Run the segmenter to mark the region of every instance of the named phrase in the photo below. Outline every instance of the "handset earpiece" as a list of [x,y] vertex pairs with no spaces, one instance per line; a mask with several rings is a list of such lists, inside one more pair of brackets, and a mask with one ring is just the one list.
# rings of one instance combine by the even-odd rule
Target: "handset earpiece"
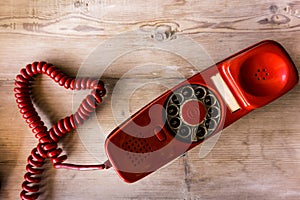
[[240,76],[239,81],[243,89],[248,93],[254,96],[265,97],[276,96],[284,88],[288,81],[289,72],[289,68],[286,62],[279,56],[273,53],[263,53],[261,54],[257,54],[252,56],[245,60],[240,69]]
[[224,78],[231,87],[236,88],[233,90],[238,91],[236,95],[239,99],[243,99],[244,103],[248,105],[248,109],[254,109],[263,106],[281,96],[291,89],[298,81],[298,73],[294,64],[288,54],[279,43],[272,41],[265,41],[258,44],[255,48],[250,51],[246,51],[235,57],[228,60],[222,68]]

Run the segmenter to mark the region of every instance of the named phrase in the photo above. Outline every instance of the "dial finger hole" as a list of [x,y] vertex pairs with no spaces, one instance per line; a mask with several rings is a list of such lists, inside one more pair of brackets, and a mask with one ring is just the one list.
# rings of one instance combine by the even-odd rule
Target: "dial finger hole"
[[170,126],[175,129],[179,127],[181,123],[181,120],[177,117],[175,118],[170,119]]
[[206,94],[206,90],[202,87],[198,87],[194,89],[194,90],[195,95],[199,100],[204,98]]
[[207,119],[205,122],[205,127],[209,130],[214,130],[216,127],[216,121],[213,119]]
[[185,125],[184,125],[180,127],[178,131],[178,134],[182,137],[186,138],[187,137],[191,134],[191,128]]
[[220,112],[219,108],[218,108],[214,106],[213,106],[209,108],[208,111],[208,116],[207,114],[208,118],[215,118],[219,117],[220,113]]
[[173,94],[171,98],[172,102],[175,104],[180,105],[183,101],[184,98],[183,97],[181,94],[175,93],[177,94]]
[[200,139],[204,138],[207,132],[207,129],[205,127],[199,126],[201,127],[198,127],[196,134],[196,136]]
[[189,86],[187,86],[182,89],[182,95],[185,96],[183,97],[187,99],[188,98],[192,97],[193,93],[193,89]]
[[167,107],[167,114],[170,116],[174,116],[178,115],[178,111],[179,111],[178,107],[175,105],[171,105]]
[[216,98],[212,95],[210,94],[206,96],[204,100],[204,103],[209,106],[211,106],[215,104],[216,102]]

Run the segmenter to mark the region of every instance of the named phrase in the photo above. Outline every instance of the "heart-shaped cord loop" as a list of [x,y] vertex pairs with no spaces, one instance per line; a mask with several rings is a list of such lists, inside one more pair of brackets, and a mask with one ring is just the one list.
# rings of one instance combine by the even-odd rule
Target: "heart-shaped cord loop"
[[[26,122],[32,130],[38,140],[37,146],[32,150],[30,155],[27,160],[28,162],[26,169],[27,173],[23,176],[25,180],[22,185],[22,191],[20,194],[21,199],[31,200],[33,199],[37,199],[39,195],[39,184],[41,180],[41,175],[44,171],[43,166],[48,157],[54,165],[55,168],[64,168],[81,170],[106,169],[110,167],[110,164],[107,160],[104,164],[96,165],[78,165],[63,163],[67,158],[67,155],[61,155],[62,151],[58,146],[59,139],[67,133],[75,129],[79,125],[83,124],[84,121],[88,119],[102,101],[102,97],[105,95],[106,91],[104,87],[104,83],[95,78],[73,78],[66,75],[51,64],[44,62],[35,62],[20,70],[20,74],[16,76],[15,86],[16,86],[14,90],[17,103],[21,113]],[[32,99],[32,81],[34,81],[34,76],[39,74],[46,74],[61,86],[63,86],[67,89],[76,90],[91,89],[91,93],[82,101],[77,111],[73,114],[60,120],[48,130],[33,106]]]

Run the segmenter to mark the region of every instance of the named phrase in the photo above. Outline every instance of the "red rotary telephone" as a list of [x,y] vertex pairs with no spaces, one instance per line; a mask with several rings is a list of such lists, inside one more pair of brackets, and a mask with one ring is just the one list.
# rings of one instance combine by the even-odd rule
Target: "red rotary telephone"
[[[20,111],[28,124],[39,140],[39,144],[33,150],[28,160],[21,198],[26,199],[36,199],[38,195],[40,178],[35,176],[43,173],[42,166],[46,158],[50,158],[56,168],[87,169],[102,169],[112,167],[123,180],[131,183],[139,180],[155,171],[201,143],[206,139],[217,133],[248,113],[269,103],[291,90],[298,83],[298,74],[295,66],[287,53],[279,43],[272,41],[263,41],[239,52],[195,75],[166,92],[145,106],[116,128],[112,132],[107,138],[105,144],[105,149],[108,159],[104,164],[83,166],[63,163],[67,156],[60,156],[62,150],[57,147],[57,143],[62,136],[87,120],[101,100],[105,93],[104,84],[96,79],[88,78],[73,79],[65,75],[52,65],[42,62],[32,64],[21,70],[21,74],[17,76],[15,89],[17,101]],[[72,89],[91,89],[92,93],[84,99],[77,112],[59,121],[49,130],[44,125],[31,103],[31,84],[33,76],[44,72],[62,86]]]
[[225,128],[240,118],[252,111],[269,103],[284,94],[295,86],[298,81],[298,75],[295,66],[286,52],[278,43],[271,41],[263,41],[236,54],[195,75],[166,92],[147,105],[118,127],[107,137],[105,145],[106,152],[110,162],[120,177],[127,182],[135,182],[158,169],[166,164],[199,144],[205,139]]

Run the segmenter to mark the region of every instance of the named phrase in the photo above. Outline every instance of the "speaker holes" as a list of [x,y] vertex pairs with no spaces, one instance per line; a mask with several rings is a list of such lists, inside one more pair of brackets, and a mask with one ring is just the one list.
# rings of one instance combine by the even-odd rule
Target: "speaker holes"
[[139,137],[134,137],[136,138],[131,138],[123,142],[123,143],[121,146],[124,151],[126,151],[126,156],[127,156],[129,161],[131,162],[132,166],[137,167],[141,164],[150,156],[150,152],[152,152],[152,150],[151,146],[147,141],[146,139]]
[[267,80],[267,78],[269,75],[269,73],[268,73],[266,68],[261,68],[263,69],[257,69],[257,73],[254,74],[255,78],[256,76],[258,81],[263,80]]

